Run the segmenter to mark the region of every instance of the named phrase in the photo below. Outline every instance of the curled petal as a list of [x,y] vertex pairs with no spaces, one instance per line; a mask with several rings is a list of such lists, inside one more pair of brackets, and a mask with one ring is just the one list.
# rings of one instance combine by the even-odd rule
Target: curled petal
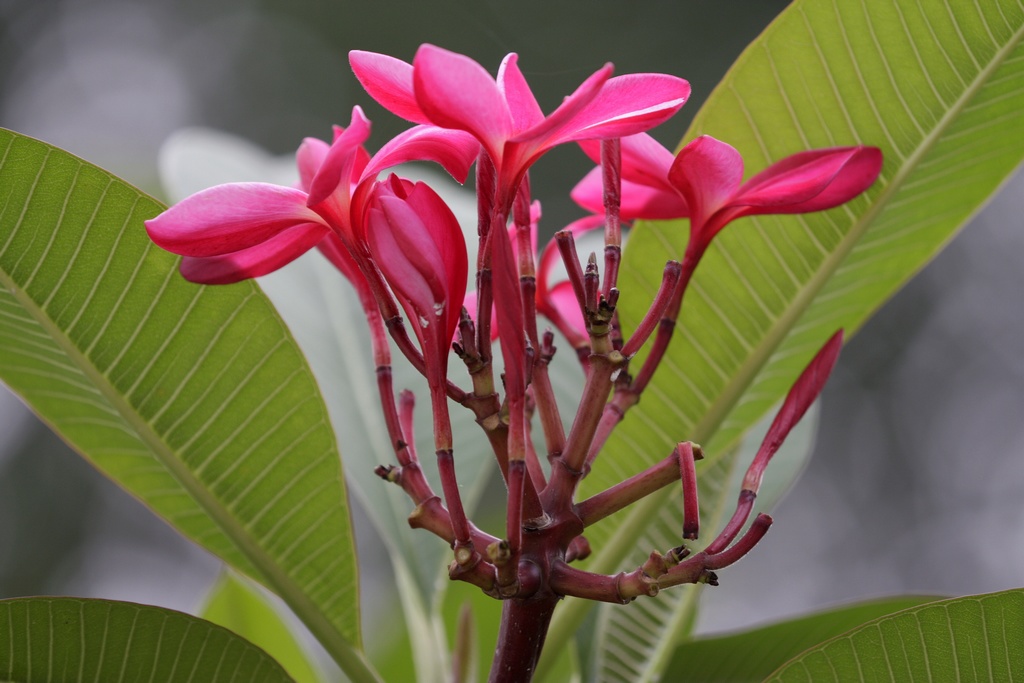
[[424,160],[438,162],[458,183],[464,183],[473,162],[479,154],[480,143],[471,134],[458,130],[448,130],[433,126],[425,125],[412,128],[398,135],[383,146],[372,158],[362,173],[364,179],[374,178],[382,171],[393,166],[411,161]]
[[426,125],[431,122],[418,105],[414,94],[412,65],[392,57],[372,52],[354,50],[349,53],[350,64],[355,75],[371,97],[391,112],[407,120]]
[[296,160],[299,173],[299,189],[308,192],[315,176],[325,160],[331,145],[321,140],[309,137],[304,139],[296,154]]
[[505,100],[512,118],[513,128],[515,132],[523,131],[540,123],[545,118],[542,111],[517,64],[518,56],[514,53],[509,53],[502,62],[497,77],[497,86]]
[[669,181],[683,196],[696,227],[704,224],[711,215],[730,202],[740,185],[743,174],[743,161],[738,151],[729,145],[706,135],[697,138],[688,144],[677,154],[668,174]]
[[[624,220],[647,219],[665,220],[689,216],[686,203],[682,196],[672,188],[660,189],[623,179],[621,183],[620,217]],[[601,167],[596,167],[583,178],[571,192],[572,199],[583,208],[594,213],[602,213],[604,209],[604,191]]]
[[229,284],[268,274],[288,264],[318,244],[328,233],[329,229],[322,224],[308,223],[293,227],[256,246],[233,253],[207,257],[184,256],[180,266],[180,272],[185,279],[198,284]]
[[[421,340],[432,334],[440,335],[439,339],[451,340],[465,294],[468,271],[468,258],[460,226],[448,207],[429,187],[422,183],[413,184],[394,177],[376,187],[367,216],[370,252],[409,315]],[[427,328],[438,330],[428,334]]]
[[847,147],[806,151],[788,157],[774,164],[749,180],[729,204],[750,207],[744,214],[765,213],[805,213],[832,208],[848,201],[868,188],[877,178],[882,166],[882,153],[877,147]]
[[512,119],[505,101],[494,80],[482,66],[468,57],[430,45],[422,45],[415,56],[413,74],[415,95],[420,108],[429,116],[430,122],[440,127],[461,130],[471,133],[481,142],[496,161],[500,160],[503,144],[512,132]]
[[186,256],[205,257],[233,253],[256,246],[291,228],[307,223],[324,223],[318,215],[306,207],[306,194],[300,190],[263,183],[234,183],[213,187],[188,197],[153,219],[146,221],[146,229],[153,242],[168,251]]
[[351,183],[362,170],[366,161],[366,153],[361,147],[370,135],[370,123],[359,106],[354,107],[350,125],[336,137],[309,186],[308,206],[312,207],[324,201],[337,190],[341,188],[343,197],[346,203]]
[[689,97],[690,87],[687,81],[670,75],[647,73],[643,74],[630,74],[613,78],[607,81],[596,96],[567,122],[561,131],[559,142],[575,140],[621,138],[646,131],[664,122],[678,111]]
[[537,156],[560,142],[572,139],[572,134],[578,130],[575,124],[576,118],[597,97],[613,73],[613,66],[609,63],[590,76],[550,115],[533,127],[518,134],[512,141],[529,146]]

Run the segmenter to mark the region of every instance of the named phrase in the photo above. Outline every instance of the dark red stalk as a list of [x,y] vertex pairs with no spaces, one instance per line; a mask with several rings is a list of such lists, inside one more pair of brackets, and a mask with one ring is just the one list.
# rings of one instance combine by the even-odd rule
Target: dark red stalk
[[678,451],[674,450],[671,455],[646,470],[631,477],[583,501],[576,505],[576,513],[585,526],[589,526],[611,515],[679,479],[680,471]]
[[548,592],[525,599],[516,598],[503,601],[501,622],[496,649],[489,678],[489,683],[523,683],[531,679],[536,668],[553,612],[560,598],[557,594]]
[[694,460],[704,458],[698,446],[696,450],[691,442],[681,442],[677,447],[684,502],[684,516],[682,536],[686,540],[697,540],[699,533],[699,506],[698,501],[697,478]]
[[573,289],[582,312],[586,315],[586,299],[584,291],[584,274],[577,255],[573,236],[571,232],[564,230],[555,234],[554,239],[567,271],[568,279]]

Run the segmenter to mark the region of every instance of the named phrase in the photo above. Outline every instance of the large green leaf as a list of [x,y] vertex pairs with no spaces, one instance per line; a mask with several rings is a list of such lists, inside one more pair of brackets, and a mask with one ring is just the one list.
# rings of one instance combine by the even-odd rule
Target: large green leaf
[[177,259],[151,244],[140,223],[164,207],[117,178],[54,147],[7,131],[0,134],[0,378],[25,399],[69,444],[184,533],[282,596],[353,677],[371,678],[360,649],[357,573],[345,492],[335,440],[319,393],[306,363],[274,309],[251,282],[231,287],[197,287],[177,275]]
[[934,597],[898,597],[842,607],[736,634],[692,640],[677,648],[666,668],[663,679],[671,681],[691,680],[706,683],[758,683],[790,659],[807,649],[859,626],[869,620],[938,600]]
[[1024,590],[1017,590],[939,601],[876,619],[807,651],[796,657],[768,678],[765,682],[830,681],[1011,681],[1024,677],[1024,650],[1019,646],[1024,640]]
[[296,683],[321,683],[323,679],[317,672],[310,658],[293,634],[292,630],[265,594],[233,572],[225,572],[212,589],[199,616],[212,623],[226,628],[260,648],[270,655],[286,670]]
[[[709,133],[739,148],[751,173],[802,149],[852,144],[881,146],[887,159],[878,183],[864,196],[833,211],[805,216],[749,218],[723,231],[700,266],[688,294],[677,337],[642,403],[628,416],[584,485],[584,494],[607,488],[619,475],[663,458],[684,437],[702,442],[711,458],[718,456],[777,401],[818,347],[839,326],[852,333],[902,284],[928,262],[1020,163],[1024,150],[1019,141],[1024,115],[1024,8],[1018,0],[919,3],[912,0],[796,1],[747,49],[699,113],[687,137]],[[621,279],[623,321],[634,324],[657,287],[660,271],[649,266],[681,255],[686,239],[686,222],[640,225],[626,248]],[[634,565],[652,549],[636,543],[670,503],[667,491],[587,531],[596,550],[589,568],[609,573]],[[557,649],[572,633],[589,606],[576,602],[557,612],[547,643]],[[646,644],[667,653],[653,641],[679,637],[666,629],[643,633]],[[640,662],[634,662],[655,676],[663,662]]]
[[255,683],[292,683],[291,679],[276,661],[250,642],[215,624],[173,610],[124,602],[70,598],[35,597],[0,601],[0,679],[20,683],[88,681],[148,681],[152,683],[177,683],[181,681],[243,681]]

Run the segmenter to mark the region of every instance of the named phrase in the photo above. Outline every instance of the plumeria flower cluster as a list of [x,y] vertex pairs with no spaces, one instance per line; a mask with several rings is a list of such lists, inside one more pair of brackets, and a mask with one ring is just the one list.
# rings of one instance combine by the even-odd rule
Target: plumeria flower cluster
[[[681,482],[684,505],[682,540],[696,540],[699,528],[695,463],[701,448],[685,440],[657,464],[586,500],[576,501],[578,483],[596,465],[605,441],[645,389],[668,347],[688,283],[715,235],[743,215],[815,212],[841,205],[871,186],[881,168],[881,153],[873,147],[847,147],[807,151],[785,158],[743,182],[744,164],[737,150],[709,136],[698,137],[674,155],[646,133],[682,108],[691,91],[686,80],[663,74],[614,75],[610,63],[589,77],[551,113],[545,116],[518,66],[516,54],[507,55],[494,78],[473,59],[425,44],[411,63],[361,50],[350,53],[351,66],[370,96],[391,112],[416,124],[371,155],[365,148],[371,124],[357,106],[347,127],[336,127],[331,143],[307,138],[298,149],[299,186],[241,183],[218,186],[189,197],[146,224],[153,242],[183,257],[180,272],[195,283],[222,284],[267,274],[315,247],[353,284],[370,328],[381,404],[397,464],[379,466],[379,476],[402,487],[415,505],[409,524],[436,533],[454,549],[450,578],[467,581],[505,602],[501,637],[508,644],[494,666],[509,680],[526,680],[535,665],[547,620],[563,595],[621,603],[682,583],[716,583],[715,572],[745,555],[763,536],[772,520],[762,513],[746,528],[765,467],[789,432],[821,390],[841,347],[841,332],[831,338],[794,385],[746,476],[735,515],[713,541],[697,553],[682,545],[653,554],[634,571],[605,576],[570,566],[590,552],[585,528],[673,482]],[[623,220],[688,217],[690,238],[682,262],[667,262],[659,291],[634,333],[624,339],[616,315]],[[453,402],[475,412],[507,486],[506,529],[502,538],[486,533],[466,518],[456,474],[456,459],[480,454],[456,452],[448,414]],[[593,214],[562,230],[538,258],[535,238],[541,207],[532,200],[528,169],[549,149],[575,142],[599,164],[573,191],[574,200]],[[386,172],[399,163],[424,160],[438,163],[461,183],[475,166],[479,247],[477,263],[469,264],[464,236],[451,211],[431,188]],[[440,497],[424,476],[412,431],[414,396],[391,386],[391,348],[395,348],[428,379]],[[567,337],[587,375],[575,416],[566,432],[547,372],[555,352],[553,332],[538,328],[538,313]],[[582,265],[574,240],[589,230],[604,230],[603,264],[593,255]],[[448,379],[453,355],[467,368],[467,387]],[[653,336],[650,353],[638,369],[629,361]],[[495,340],[505,367],[500,383],[493,375]],[[539,424],[548,467],[543,466],[532,434]],[[528,620],[541,639],[520,636]],[[472,271],[476,289],[467,296],[467,282]],[[554,282],[559,262],[568,276]]]

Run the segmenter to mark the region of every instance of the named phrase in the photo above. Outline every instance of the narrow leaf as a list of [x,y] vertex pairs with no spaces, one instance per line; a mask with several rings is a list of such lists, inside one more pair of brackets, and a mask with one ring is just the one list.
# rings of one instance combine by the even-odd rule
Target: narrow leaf
[[1019,646],[1024,640],[1024,590],[1018,590],[938,601],[870,621],[799,655],[766,679],[766,683],[809,681],[961,681],[966,680],[1011,681],[1024,676],[1024,653]]
[[15,133],[0,131],[0,377],[76,450],[188,536],[280,595],[354,677],[372,678],[359,649],[359,605],[353,540],[336,444],[319,391],[305,361],[278,315],[252,282],[223,288],[187,284],[177,272],[177,259],[150,243],[141,224],[164,207],[115,177],[63,151]]
[[123,602],[85,599],[37,597],[0,600],[0,679],[25,683],[61,681],[148,681],[152,683],[176,683],[180,681],[243,681],[255,683],[289,683],[293,681],[279,664],[256,646],[226,629],[201,619],[168,609]]

